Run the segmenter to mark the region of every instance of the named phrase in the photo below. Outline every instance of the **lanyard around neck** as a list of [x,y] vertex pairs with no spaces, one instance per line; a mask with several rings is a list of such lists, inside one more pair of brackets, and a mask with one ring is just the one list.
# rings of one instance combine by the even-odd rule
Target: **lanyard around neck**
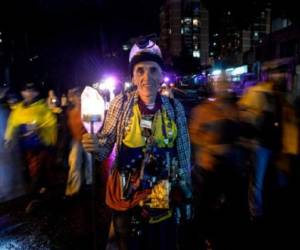
[[160,108],[155,114],[149,115],[142,115],[140,119],[151,120],[152,124],[151,129],[149,128],[141,127],[142,133],[146,140],[146,142],[150,140],[147,139],[151,136],[153,137],[154,136],[157,122],[158,116],[161,115],[162,124],[161,125],[163,138],[166,139],[164,140],[168,139],[167,134],[165,117],[164,117],[162,108]]

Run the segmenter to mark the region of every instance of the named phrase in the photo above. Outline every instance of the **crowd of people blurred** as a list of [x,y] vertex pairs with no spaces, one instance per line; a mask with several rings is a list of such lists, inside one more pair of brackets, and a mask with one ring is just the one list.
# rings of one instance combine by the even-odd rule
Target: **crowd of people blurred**
[[[292,211],[291,206],[297,204],[299,176],[299,152],[300,147],[299,140],[299,122],[297,98],[292,102],[288,101],[286,75],[280,68],[266,68],[264,72],[264,78],[254,86],[249,87],[239,99],[233,92],[227,76],[221,74],[213,83],[213,98],[203,102],[193,110],[189,124],[191,141],[194,146],[194,180],[195,220],[199,229],[199,236],[205,239],[215,239],[217,229],[222,223],[216,220],[215,208],[231,206],[228,213],[230,223],[239,222],[246,218],[252,223],[262,223],[266,218],[276,214],[275,210],[285,208],[276,217],[284,216],[285,211]],[[277,202],[285,203],[280,194],[292,199],[292,203],[281,204],[278,206]],[[229,237],[224,232],[216,235],[224,237]],[[235,225],[238,231],[240,226]],[[238,236],[237,231],[233,235]]]
[[[198,229],[190,235],[197,235],[198,249],[221,249],[216,245],[223,241],[218,238],[221,222],[218,216],[222,213],[226,214],[227,222],[247,220],[256,224],[271,213],[278,194],[282,191],[294,198],[296,205],[299,195],[300,167],[299,99],[295,98],[292,102],[286,98],[286,75],[278,68],[265,70],[266,74],[263,80],[250,88],[238,99],[231,90],[230,82],[225,74],[221,74],[212,84],[213,95],[202,102],[193,109],[188,121],[188,126],[192,149],[192,175],[194,216],[191,223],[193,228]],[[21,91],[21,99],[7,88],[1,88],[0,97],[0,135],[3,139],[0,148],[0,203],[27,193],[28,199],[26,212],[31,212],[41,203],[43,195],[51,189],[51,176],[55,165],[60,165],[68,171],[64,193],[66,198],[78,195],[83,185],[91,185],[91,155],[87,153],[82,145],[82,135],[86,132],[81,121],[80,88],[71,89],[59,99],[51,89],[47,98],[42,99],[40,86],[35,83],[26,83]],[[173,94],[168,90],[167,97],[174,98]]]
[[[1,202],[6,201],[23,194],[28,193],[29,202],[25,211],[30,212],[41,200],[42,196],[47,190],[51,184],[53,173],[55,169],[55,165],[59,164],[66,168],[69,166],[69,173],[66,187],[65,196],[71,196],[77,194],[85,177],[87,184],[90,184],[90,157],[87,153],[83,155],[84,151],[80,146],[81,136],[85,131],[81,122],[80,109],[80,98],[81,92],[79,88],[69,89],[67,95],[63,94],[60,101],[53,90],[49,90],[47,98],[43,97],[41,86],[34,82],[30,82],[25,84],[19,95],[12,92],[6,87],[1,89],[1,135],[3,143],[1,146],[0,199]],[[81,162],[85,162],[86,175],[81,174]]]

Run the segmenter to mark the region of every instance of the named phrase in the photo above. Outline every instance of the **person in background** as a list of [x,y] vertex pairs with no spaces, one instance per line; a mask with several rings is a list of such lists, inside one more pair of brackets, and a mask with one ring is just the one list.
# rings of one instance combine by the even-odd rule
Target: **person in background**
[[55,94],[54,90],[49,90],[48,92],[47,103],[48,107],[52,110],[57,107],[58,107],[59,103],[58,104],[58,99]]
[[4,135],[6,127],[7,121],[10,111],[9,105],[7,104],[7,100],[9,93],[9,88],[5,86],[0,86],[0,136],[1,140],[0,149],[0,203],[11,200],[19,196],[23,195],[25,191],[24,182],[22,175],[22,166],[20,160],[20,156],[18,148],[15,144],[10,148],[5,147],[3,143]]
[[[239,164],[244,162],[239,157],[239,149],[237,145],[239,140],[240,132],[238,109],[230,84],[225,73],[223,73],[212,82],[213,92],[213,98],[208,99],[194,108],[191,113],[189,124],[189,129],[191,140],[193,147],[193,153],[195,165],[192,172],[195,207],[195,226],[197,242],[205,249],[219,249],[219,247],[226,249],[227,244],[231,245],[234,241],[237,245],[236,238],[231,238],[234,234],[232,230],[222,231],[223,227],[233,228],[239,219],[243,209],[243,201],[242,197],[246,192],[242,193],[242,168]],[[231,226],[227,225],[225,218],[230,220]],[[229,206],[230,210],[226,210]],[[228,213],[231,209],[232,213]]]
[[66,190],[64,194],[68,197],[72,197],[80,193],[84,181],[86,185],[90,185],[92,181],[92,163],[91,154],[87,153],[85,149],[82,146],[81,139],[82,141],[82,136],[86,131],[82,123],[81,118],[81,100],[80,98],[81,92],[77,87],[68,91],[68,100],[71,106],[67,113],[67,126],[71,135],[71,148],[68,159],[69,165],[69,170]]
[[61,107],[63,108],[67,107],[68,103],[68,99],[66,95],[64,93],[61,97]]
[[11,110],[15,109],[15,108],[17,105],[21,100],[21,99],[16,93],[12,92],[8,92],[6,99],[6,101],[10,109]]
[[15,139],[19,144],[22,156],[26,166],[25,172],[27,177],[28,191],[30,201],[26,208],[26,212],[31,212],[36,206],[40,202],[41,194],[45,192],[47,185],[49,185],[49,180],[51,157],[49,154],[52,150],[51,148],[55,145],[57,138],[57,123],[56,118],[40,95],[40,91],[39,87],[36,83],[30,82],[31,83],[26,83],[21,92],[23,99],[23,101],[17,104],[10,114],[7,123],[5,134],[5,144],[9,149]]
[[256,130],[254,151],[255,155],[255,160],[252,178],[251,177],[252,183],[249,192],[249,207],[251,219],[254,221],[259,221],[265,217],[266,204],[265,200],[266,194],[265,189],[266,185],[270,187],[269,183],[266,182],[267,173],[271,170],[274,172],[275,161],[281,153],[282,149],[283,123],[283,111],[282,88],[281,82],[285,74],[276,68],[266,68],[264,71],[264,81],[260,82],[256,85],[249,88],[241,98],[239,102],[241,118],[244,122],[253,126]]

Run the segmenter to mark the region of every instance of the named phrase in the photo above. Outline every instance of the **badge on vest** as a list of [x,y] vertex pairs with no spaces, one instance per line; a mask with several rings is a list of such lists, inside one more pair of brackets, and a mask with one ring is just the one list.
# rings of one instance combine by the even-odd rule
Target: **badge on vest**
[[151,120],[141,119],[141,120],[140,124],[141,128],[152,129],[152,121]]

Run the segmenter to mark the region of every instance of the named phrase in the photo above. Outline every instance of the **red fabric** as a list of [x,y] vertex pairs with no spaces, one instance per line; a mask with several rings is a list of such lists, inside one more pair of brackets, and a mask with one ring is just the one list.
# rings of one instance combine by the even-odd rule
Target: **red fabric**
[[45,161],[46,156],[47,157],[45,152],[43,151],[35,152],[37,151],[27,151],[25,155],[26,157],[26,161],[28,165],[29,173],[30,177],[33,178],[39,175],[42,165]]
[[80,108],[76,107],[74,108],[72,108],[68,113],[68,127],[69,127],[72,138],[78,141],[81,141],[82,137],[83,134],[87,132],[86,131],[82,123],[81,117],[81,113]]
[[149,189],[141,191],[136,191],[132,198],[128,200],[126,200],[122,199],[122,191],[119,172],[115,169],[112,173],[108,178],[106,192],[106,204],[111,208],[118,211],[125,211],[136,206],[140,203],[140,201],[147,199],[148,195],[151,193],[151,189]]

